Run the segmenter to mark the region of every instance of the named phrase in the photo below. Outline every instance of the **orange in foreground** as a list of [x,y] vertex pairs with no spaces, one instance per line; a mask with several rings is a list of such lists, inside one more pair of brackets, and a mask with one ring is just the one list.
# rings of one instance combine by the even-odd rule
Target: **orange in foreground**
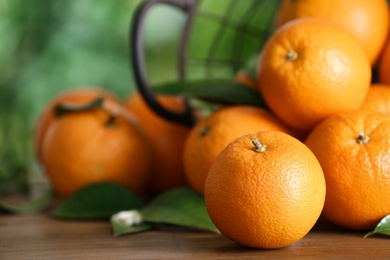
[[309,136],[306,143],[316,156],[321,164],[325,175],[327,191],[323,215],[332,222],[346,228],[360,230],[373,229],[380,220],[390,213],[390,204],[386,201],[390,196],[390,117],[381,113],[363,110],[358,110],[333,116],[327,119],[315,128]]
[[46,134],[46,132],[50,125],[55,119],[54,107],[59,103],[65,103],[75,105],[84,104],[90,102],[100,96],[111,100],[119,102],[119,99],[113,94],[106,90],[96,87],[81,87],[79,88],[71,89],[61,93],[52,100],[51,100],[49,104],[45,106],[40,115],[35,125],[34,132],[34,147],[37,158],[40,162],[42,160],[41,155],[42,145],[43,139]]
[[263,109],[257,107],[236,105],[223,108],[216,111],[199,121],[192,130],[185,144],[183,158],[185,173],[190,186],[192,188],[201,194],[204,194],[204,187],[207,174],[214,160],[223,149],[233,140],[245,134],[262,130],[271,129],[289,133],[288,128],[270,113]]
[[359,108],[363,102],[370,86],[371,74],[370,64],[360,44],[351,36],[337,26],[327,21],[313,18],[295,20],[278,29],[271,37],[266,44],[259,59],[258,74],[259,89],[265,101],[272,111],[285,123],[294,128],[308,131],[328,116],[338,112]]
[[78,190],[90,184],[105,181],[110,181],[125,186],[137,195],[144,194],[150,171],[151,159],[147,142],[143,134],[134,122],[132,117],[125,108],[114,102],[107,100],[102,107],[97,107],[86,111],[72,112],[66,112],[51,123],[43,140],[42,157],[44,169],[55,191],[62,197],[68,197]]
[[311,229],[318,219],[323,208],[326,190],[324,176],[320,165],[313,153],[302,143],[293,137],[277,131],[262,131],[240,137],[227,146],[215,160],[206,180],[205,195],[206,206],[211,219],[222,234],[241,245],[256,248],[280,248],[292,244],[305,236]]
[[386,114],[390,116],[390,85],[378,84],[373,84],[369,90],[368,94],[361,108],[364,109],[380,112]]
[[[151,195],[155,195],[173,188],[183,186],[187,186],[187,183],[181,159],[185,141],[189,135],[190,129],[184,126],[165,120],[153,112],[144,101],[141,95],[137,93],[129,97],[126,102],[126,106],[137,118],[146,133],[153,159],[151,176],[149,182],[149,191]],[[169,96],[159,96],[158,99],[161,104],[168,109],[180,111],[184,109],[185,105],[183,99],[179,97]]]
[[283,0],[281,4],[276,19],[278,27],[285,23],[294,19],[306,17],[314,17],[327,19],[335,23],[344,29],[356,38],[362,45],[372,65],[375,63],[382,49],[389,31],[389,7],[386,0],[325,0],[321,1],[315,0]]

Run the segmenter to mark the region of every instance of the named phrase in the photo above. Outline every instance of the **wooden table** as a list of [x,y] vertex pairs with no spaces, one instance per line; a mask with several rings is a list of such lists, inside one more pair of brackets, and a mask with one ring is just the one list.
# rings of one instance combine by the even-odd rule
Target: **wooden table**
[[281,258],[345,258],[349,257],[360,258],[379,258],[390,259],[390,237],[379,236],[363,239],[363,233],[341,230],[321,219],[310,233],[301,240],[288,247],[275,250],[257,250],[241,247],[221,235],[211,233],[183,230],[158,230],[115,238],[111,234],[111,227],[108,221],[66,221],[55,219],[46,214],[38,214],[34,215],[0,215],[0,259],[88,259],[210,259],[252,259],[276,257]]

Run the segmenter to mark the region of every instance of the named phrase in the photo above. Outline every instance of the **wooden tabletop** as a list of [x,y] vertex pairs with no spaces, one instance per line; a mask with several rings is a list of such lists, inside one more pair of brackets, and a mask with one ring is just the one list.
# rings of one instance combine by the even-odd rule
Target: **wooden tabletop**
[[319,221],[309,234],[301,240],[290,246],[275,250],[255,250],[242,247],[220,235],[212,233],[184,230],[173,230],[165,229],[114,238],[111,233],[111,227],[108,221],[66,221],[52,218],[47,214],[38,214],[34,215],[0,215],[0,259],[127,259],[229,259],[233,258],[244,259],[257,259],[262,257],[295,258],[307,257],[312,258],[344,258],[348,257],[363,258],[379,258],[390,259],[390,238],[382,236],[369,237],[365,239],[362,232],[352,232],[339,229],[323,220]]

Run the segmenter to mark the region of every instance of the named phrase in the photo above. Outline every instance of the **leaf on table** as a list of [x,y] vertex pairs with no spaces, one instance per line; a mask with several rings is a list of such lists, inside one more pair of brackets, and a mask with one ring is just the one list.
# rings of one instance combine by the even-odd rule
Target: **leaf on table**
[[133,234],[142,232],[154,229],[155,227],[153,224],[149,223],[142,223],[130,226],[123,223],[119,221],[112,219],[111,218],[111,223],[114,237],[118,237],[120,236]]
[[226,104],[242,104],[266,107],[266,106],[258,91],[242,86],[233,80],[221,79],[202,79],[204,80],[184,81],[176,81],[163,84],[154,88],[154,91],[159,94],[172,95],[182,95],[187,97],[196,98],[203,100],[208,101]]
[[26,214],[38,212],[44,209],[49,205],[51,197],[52,197],[52,192],[51,191],[45,193],[39,197],[31,201],[23,203],[19,205],[15,205],[2,201],[0,201],[0,209],[9,213],[18,214]]
[[125,188],[119,185],[108,182],[103,183],[93,184],[82,189],[74,194],[66,201],[53,211],[53,216],[68,219],[107,219],[115,213],[123,210],[136,209],[141,209],[143,205],[140,199],[138,198]]
[[374,230],[365,234],[364,238],[366,238],[373,235],[378,234],[390,236],[390,215],[388,215],[382,219],[377,225]]
[[166,192],[157,197],[141,211],[144,221],[152,223],[156,223],[169,224],[193,228],[209,230],[218,233],[220,233],[211,220],[207,212],[203,196],[196,192],[188,188],[177,188]]

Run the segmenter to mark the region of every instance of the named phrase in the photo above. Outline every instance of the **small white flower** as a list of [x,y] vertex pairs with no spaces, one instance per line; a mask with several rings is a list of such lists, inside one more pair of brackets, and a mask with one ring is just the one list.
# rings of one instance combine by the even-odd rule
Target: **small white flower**
[[129,226],[140,224],[142,221],[142,215],[140,211],[136,210],[131,210],[127,211],[122,211],[117,213],[112,216],[111,220],[124,225]]

